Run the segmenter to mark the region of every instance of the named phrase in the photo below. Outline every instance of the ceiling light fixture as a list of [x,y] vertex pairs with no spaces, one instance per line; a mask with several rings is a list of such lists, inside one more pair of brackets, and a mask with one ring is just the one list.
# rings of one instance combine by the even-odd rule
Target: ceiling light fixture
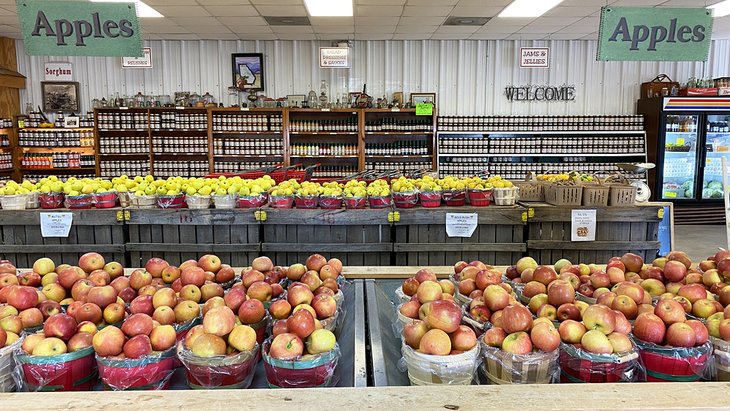
[[98,2],[117,3],[122,2],[131,3],[135,3],[136,13],[138,17],[147,18],[160,18],[165,17],[156,10],[150,6],[139,0],[89,0],[92,2]]
[[305,6],[310,16],[317,17],[331,17],[335,16],[340,17],[340,16],[349,17],[353,16],[353,9],[352,0],[304,0]]
[[713,10],[713,16],[714,18],[730,15],[730,0],[726,0],[707,7],[709,9]]
[[562,2],[564,0],[515,0],[498,15],[498,17],[539,17]]

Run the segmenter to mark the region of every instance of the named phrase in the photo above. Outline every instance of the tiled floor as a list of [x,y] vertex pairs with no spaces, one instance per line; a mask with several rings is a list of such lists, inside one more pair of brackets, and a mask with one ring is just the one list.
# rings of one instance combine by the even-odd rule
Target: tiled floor
[[675,243],[674,250],[678,250],[686,252],[694,262],[698,262],[717,252],[719,247],[728,248],[726,229],[725,225],[675,225]]

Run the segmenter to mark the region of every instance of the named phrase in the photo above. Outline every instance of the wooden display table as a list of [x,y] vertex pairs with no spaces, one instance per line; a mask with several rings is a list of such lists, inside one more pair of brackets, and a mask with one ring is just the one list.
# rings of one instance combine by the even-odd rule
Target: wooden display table
[[539,410],[574,410],[597,409],[626,410],[696,410],[728,409],[728,383],[626,383],[618,384],[505,385],[501,386],[438,386],[414,387],[346,388],[239,390],[89,392],[0,394],[3,409],[14,410],[84,409],[93,410],[143,409],[148,411],[178,409],[201,410],[229,410],[233,404],[246,404],[258,410],[290,410],[313,409],[329,410],[380,409],[421,410],[474,410],[488,408],[523,411],[531,404],[539,404]]

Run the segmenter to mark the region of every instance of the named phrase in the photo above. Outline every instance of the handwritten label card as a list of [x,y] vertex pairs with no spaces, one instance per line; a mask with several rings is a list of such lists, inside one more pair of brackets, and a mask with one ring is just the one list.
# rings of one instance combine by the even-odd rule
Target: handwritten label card
[[446,213],[446,232],[449,237],[461,237],[470,238],[476,230],[478,223],[478,213]]
[[571,241],[577,242],[578,241],[595,241],[596,233],[596,210],[572,210]]
[[68,237],[73,220],[73,214],[69,212],[57,212],[53,213],[40,213],[40,221],[42,237]]

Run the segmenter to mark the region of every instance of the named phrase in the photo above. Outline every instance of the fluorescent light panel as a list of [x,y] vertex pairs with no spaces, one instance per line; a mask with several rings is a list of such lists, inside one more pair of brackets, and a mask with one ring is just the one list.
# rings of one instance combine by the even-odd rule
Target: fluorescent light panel
[[135,3],[136,13],[138,17],[151,18],[160,18],[164,16],[156,10],[143,2],[138,0],[89,0],[92,2],[116,2]]
[[498,15],[498,17],[539,17],[563,1],[564,0],[515,0]]
[[713,10],[713,16],[714,18],[730,15],[730,0],[726,0],[708,7],[706,8]]
[[316,17],[353,16],[353,9],[352,0],[304,0],[305,6],[310,16]]

